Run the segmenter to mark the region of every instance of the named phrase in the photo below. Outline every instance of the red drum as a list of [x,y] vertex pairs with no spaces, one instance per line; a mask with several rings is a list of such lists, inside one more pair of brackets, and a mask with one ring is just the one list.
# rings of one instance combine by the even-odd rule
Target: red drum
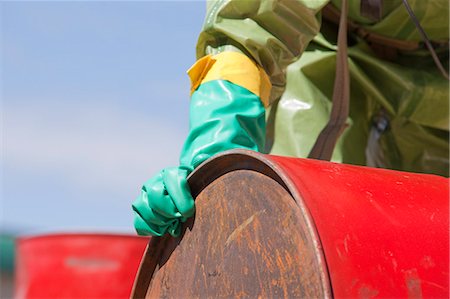
[[373,297],[386,298],[449,298],[449,180],[440,176],[393,171],[310,160],[269,156],[269,160],[281,169],[293,192],[297,193],[296,197],[302,199],[315,225],[323,250],[334,297],[339,298],[369,298]]
[[189,178],[192,193],[196,200],[196,216],[187,222],[180,237],[174,238],[168,236],[152,239],[135,283],[134,298],[174,297],[204,297],[365,298],[449,298],[449,180],[440,176],[410,173],[339,164],[315,160],[270,156],[242,150],[235,150],[215,156],[196,169]]
[[138,269],[139,263],[148,242],[149,238],[125,235],[69,234],[56,234],[22,238],[18,240],[17,249],[15,293],[15,298],[129,298],[133,282]]

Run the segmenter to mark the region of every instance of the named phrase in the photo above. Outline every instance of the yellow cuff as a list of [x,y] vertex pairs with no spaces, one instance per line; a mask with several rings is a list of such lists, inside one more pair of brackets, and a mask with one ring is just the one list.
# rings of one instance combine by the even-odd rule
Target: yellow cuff
[[188,70],[188,74],[191,80],[191,94],[203,83],[214,80],[226,80],[245,88],[260,97],[261,101],[266,108],[269,104],[269,100],[271,85],[269,78],[263,69],[245,55],[237,52],[224,52],[213,56],[208,55],[200,59]]

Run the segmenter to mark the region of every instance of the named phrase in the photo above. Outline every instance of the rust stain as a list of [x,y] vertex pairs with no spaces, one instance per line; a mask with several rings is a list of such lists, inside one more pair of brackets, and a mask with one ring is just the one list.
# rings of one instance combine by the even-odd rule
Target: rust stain
[[[287,272],[284,264],[280,254],[279,253],[277,249],[276,252],[276,259],[277,265],[280,271],[281,275],[281,277]],[[288,294],[287,285],[285,279],[281,279],[280,281],[281,283],[281,287],[283,291],[284,298],[288,298],[289,297]]]
[[359,299],[360,298],[364,299],[373,298],[379,294],[379,291],[375,289],[374,290],[371,286],[364,284],[362,284],[358,291],[359,295]]
[[245,291],[242,290],[240,291],[239,292],[235,294],[235,298],[245,298],[249,297],[249,293],[248,295]]
[[204,287],[205,289],[208,285],[206,274],[205,267],[204,269],[204,264],[201,264],[201,270],[204,282]]
[[415,269],[411,269],[404,272],[405,281],[407,289],[408,298],[423,298],[422,290],[421,285],[421,281],[418,274],[417,269],[413,268]]
[[272,268],[273,266],[272,260],[272,256],[265,251],[261,251],[261,257],[263,260],[263,261],[267,268]]
[[290,268],[292,266],[293,262],[293,261],[290,254],[286,254],[285,257],[287,267]]
[[[260,295],[265,297],[265,298],[267,297],[265,293],[265,286],[262,282],[260,272],[257,266],[255,264],[255,268],[254,270],[256,273],[259,286],[261,294]],[[256,262],[257,258],[257,257],[255,253],[253,252],[254,258]]]
[[424,256],[421,261],[420,264],[422,266],[426,269],[432,268],[435,267],[435,263],[433,259],[429,256]]

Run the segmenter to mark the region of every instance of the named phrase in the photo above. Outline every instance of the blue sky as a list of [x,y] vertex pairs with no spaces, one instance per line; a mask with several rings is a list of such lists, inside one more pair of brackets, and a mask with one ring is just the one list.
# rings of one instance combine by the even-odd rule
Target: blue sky
[[195,45],[205,14],[205,2],[0,2],[1,8],[2,160],[1,226],[3,230],[15,230],[23,234],[43,232],[78,231],[98,231],[133,232],[131,203],[138,194],[141,184],[164,167],[176,165],[181,147],[188,130],[189,82],[186,71],[195,61]]

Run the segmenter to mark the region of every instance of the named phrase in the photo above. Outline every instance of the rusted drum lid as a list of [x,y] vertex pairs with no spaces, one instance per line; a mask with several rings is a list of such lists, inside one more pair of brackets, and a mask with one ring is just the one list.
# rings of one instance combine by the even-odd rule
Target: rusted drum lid
[[315,230],[308,216],[291,194],[275,170],[261,161],[248,156],[236,155],[228,155],[215,158],[203,165],[191,176],[189,181],[196,200],[196,216],[184,226],[184,233],[178,238],[167,237],[153,238],[142,262],[133,297],[155,298],[160,297],[174,298],[213,297],[247,297],[322,298],[331,296],[326,267]]

